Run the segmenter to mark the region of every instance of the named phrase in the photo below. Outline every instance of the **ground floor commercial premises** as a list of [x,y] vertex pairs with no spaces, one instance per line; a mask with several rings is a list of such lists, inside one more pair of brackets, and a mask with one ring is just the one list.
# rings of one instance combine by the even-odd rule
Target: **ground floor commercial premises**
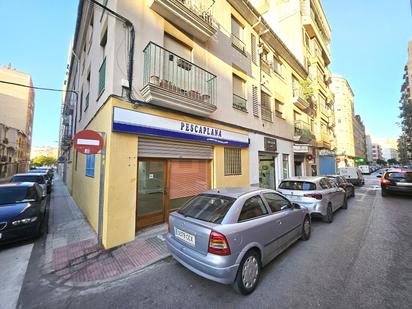
[[[295,174],[295,159],[300,157],[294,151],[294,142],[250,132],[245,130],[181,114],[149,107],[134,107],[129,103],[111,96],[85,128],[105,133],[106,152],[104,166],[104,186],[100,191],[100,154],[88,156],[74,152],[67,174],[70,189],[73,197],[95,230],[98,231],[99,203],[99,193],[103,198],[102,242],[107,249],[135,239],[136,231],[151,225],[166,222],[170,213],[178,208],[191,197],[210,188],[247,186],[252,185],[275,189],[283,179]],[[303,155],[299,164],[302,175],[309,175],[311,166],[307,164],[307,158]]]

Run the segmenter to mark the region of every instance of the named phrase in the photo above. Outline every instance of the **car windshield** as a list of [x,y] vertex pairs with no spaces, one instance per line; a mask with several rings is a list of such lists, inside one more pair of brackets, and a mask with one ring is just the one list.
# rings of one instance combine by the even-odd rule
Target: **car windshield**
[[33,199],[33,192],[30,192],[27,187],[0,187],[0,207],[6,204],[14,204],[14,203]]
[[185,204],[182,208],[177,211],[184,216],[193,218],[208,222],[220,224],[230,208],[234,204],[235,199],[229,197],[217,195],[202,194],[197,196],[193,198]]
[[316,186],[314,183],[303,181],[283,181],[279,186],[280,189],[292,190],[305,191],[311,191],[316,190]]
[[11,182],[35,182],[40,184],[44,184],[44,178],[43,176],[31,175],[17,175],[19,176],[14,176],[11,180]]

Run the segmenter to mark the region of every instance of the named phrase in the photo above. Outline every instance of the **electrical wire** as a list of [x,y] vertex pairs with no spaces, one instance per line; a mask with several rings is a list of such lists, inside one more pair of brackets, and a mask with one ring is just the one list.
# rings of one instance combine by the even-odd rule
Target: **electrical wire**
[[39,90],[51,91],[56,92],[66,92],[78,94],[77,91],[72,90],[68,90],[52,88],[41,87],[31,86],[23,84],[11,82],[0,80],[0,83],[8,84],[17,86],[29,88]]

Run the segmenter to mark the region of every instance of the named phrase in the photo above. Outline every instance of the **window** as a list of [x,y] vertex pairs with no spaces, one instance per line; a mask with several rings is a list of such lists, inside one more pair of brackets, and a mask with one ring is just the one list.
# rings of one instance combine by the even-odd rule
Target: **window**
[[79,103],[80,101],[79,112],[79,123],[82,117],[83,107],[83,91],[81,91],[80,94],[80,99]]
[[272,213],[275,213],[286,209],[290,207],[290,202],[281,196],[277,194],[273,193],[264,193],[263,195],[272,211]]
[[262,119],[266,120],[271,122],[272,120],[271,98],[272,97],[268,94],[262,91],[261,92],[261,107]]
[[231,30],[232,46],[234,47],[243,53],[245,52],[245,44],[243,41],[244,35],[244,31],[243,27],[237,19],[232,16],[231,21]]
[[283,65],[281,61],[276,57],[274,55],[273,60],[273,62],[272,67],[273,71],[283,77]]
[[234,74],[232,74],[233,86],[233,107],[240,110],[247,111],[247,101],[245,98],[245,81],[238,76]]
[[251,198],[247,200],[246,200],[244,204],[238,220],[239,222],[247,220],[268,214],[268,212],[260,196],[255,196]]
[[209,222],[220,224],[235,200],[234,198],[216,195],[203,194],[195,197],[185,204],[182,208],[177,211],[184,216],[193,218],[204,221]]
[[322,189],[327,189],[331,188],[331,184],[324,178],[322,178],[319,183]]
[[257,65],[257,42],[256,37],[252,32],[251,37],[251,52],[252,62]]
[[284,114],[284,104],[281,102],[275,99],[275,110],[276,116],[280,118],[284,118],[283,112]]
[[104,58],[99,70],[99,79],[98,90],[99,96],[101,95],[105,88],[105,84],[106,68],[106,57]]
[[86,158],[86,166],[85,175],[89,177],[94,177],[95,173],[95,155],[87,155]]
[[241,175],[242,174],[241,165],[241,149],[239,148],[226,148],[225,146],[224,151],[224,170],[225,176],[237,175]]
[[296,77],[292,75],[292,87],[293,95],[294,97],[298,97],[300,94],[300,87],[301,87],[299,82],[297,78]]
[[311,191],[316,190],[316,184],[310,182],[298,181],[282,181],[280,185],[279,186],[280,189],[292,190],[305,191]]
[[289,155],[287,154],[283,154],[282,160],[283,162],[283,178],[285,179],[289,177]]

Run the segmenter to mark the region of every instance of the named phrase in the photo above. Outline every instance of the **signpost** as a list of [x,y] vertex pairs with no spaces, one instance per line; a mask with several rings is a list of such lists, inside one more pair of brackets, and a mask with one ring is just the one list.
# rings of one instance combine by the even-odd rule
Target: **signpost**
[[103,215],[104,195],[104,187],[105,153],[105,141],[104,143],[105,133],[103,132],[100,133],[92,130],[84,130],[77,132],[73,139],[73,144],[75,149],[81,153],[87,155],[92,155],[100,153],[101,156],[100,165],[99,197],[98,222],[98,244],[100,248],[102,245]]

